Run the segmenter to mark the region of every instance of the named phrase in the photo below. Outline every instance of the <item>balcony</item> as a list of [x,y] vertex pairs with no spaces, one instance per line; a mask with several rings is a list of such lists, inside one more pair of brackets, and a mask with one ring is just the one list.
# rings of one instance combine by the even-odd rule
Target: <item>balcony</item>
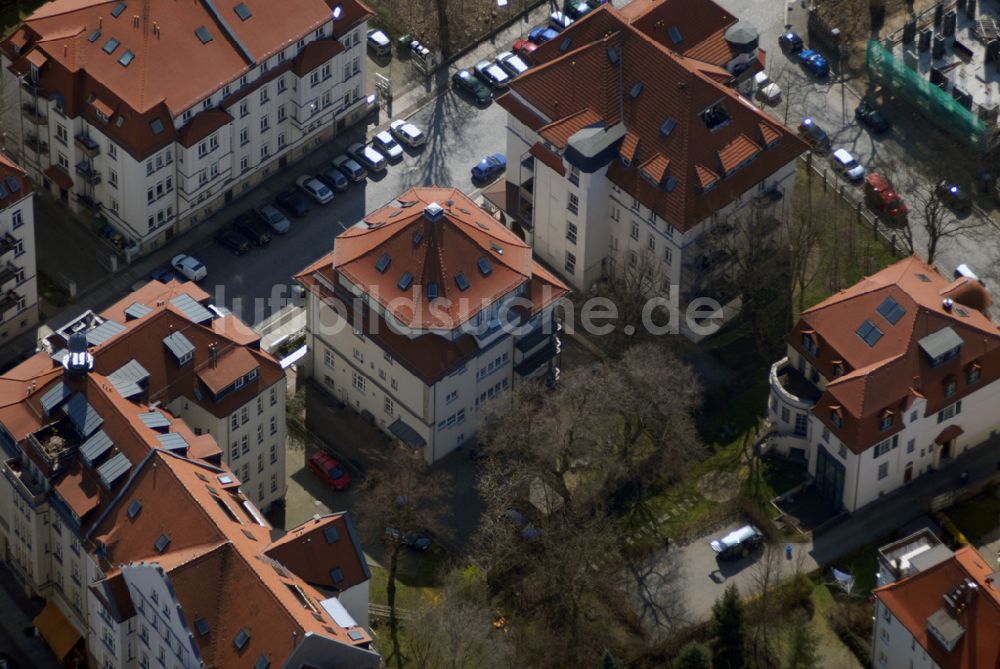
[[76,165],[76,172],[85,178],[86,182],[92,185],[98,185],[101,181],[101,174],[87,161],[82,161]]
[[17,247],[19,241],[8,232],[3,235],[0,239],[0,257],[13,250]]
[[16,459],[5,460],[0,468],[4,475],[22,495],[32,503],[32,505],[36,505],[44,499],[45,489],[41,482],[35,480],[30,471],[24,468],[22,464]]
[[8,290],[0,294],[0,315],[4,314],[11,309],[17,306],[20,300],[20,296],[15,290]]
[[770,382],[772,395],[781,402],[791,408],[802,410],[808,410],[814,405],[821,395],[820,390],[807,379],[796,369],[789,364],[786,356],[772,365],[770,373]]
[[43,125],[47,124],[47,118],[45,114],[39,110],[33,105],[33,104],[27,103],[22,106],[22,116],[30,123],[36,125]]
[[19,269],[13,264],[9,262],[0,267],[0,291],[9,283],[17,277]]
[[76,145],[84,154],[90,158],[95,158],[100,152],[100,147],[98,143],[88,136],[80,134],[75,136],[74,141]]
[[37,154],[46,154],[48,151],[48,143],[33,135],[27,135],[25,139],[25,145]]

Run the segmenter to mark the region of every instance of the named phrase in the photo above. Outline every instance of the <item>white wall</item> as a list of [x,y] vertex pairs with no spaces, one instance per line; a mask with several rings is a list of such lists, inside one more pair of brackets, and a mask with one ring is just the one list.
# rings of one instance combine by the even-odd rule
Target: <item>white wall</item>
[[934,662],[923,647],[918,643],[910,632],[899,620],[880,600],[876,598],[874,622],[872,668],[877,669],[938,669],[938,665]]
[[[149,658],[149,666],[182,667],[186,669],[198,669],[201,665],[201,658],[189,627],[194,625],[193,618],[187,621],[187,616],[195,613],[185,613],[182,621],[182,609],[162,568],[155,563],[137,563],[122,566],[122,574],[127,584],[136,613],[136,648],[140,667],[144,655]],[[159,661],[162,656],[166,661]]]
[[20,242],[20,248],[16,247],[0,255],[0,269],[12,265],[19,273],[0,285],[0,299],[11,290],[17,293],[20,301],[0,313],[0,345],[33,327],[38,322],[38,302],[36,256],[34,221],[34,196],[32,192],[0,210],[0,239],[10,235]]

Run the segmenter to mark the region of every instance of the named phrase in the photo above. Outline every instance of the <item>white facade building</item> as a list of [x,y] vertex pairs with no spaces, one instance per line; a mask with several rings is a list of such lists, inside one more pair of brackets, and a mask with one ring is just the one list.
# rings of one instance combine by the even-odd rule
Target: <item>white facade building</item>
[[532,260],[530,248],[455,189],[417,188],[400,195],[397,202],[377,210],[338,237],[335,250],[304,270],[297,278],[307,287],[307,333],[309,352],[305,368],[319,383],[396,439],[420,451],[431,464],[469,440],[479,426],[479,410],[487,402],[525,380],[555,373],[554,361],[559,345],[552,317],[553,304],[567,292],[566,287]]
[[805,459],[819,491],[839,507],[853,512],[993,437],[1000,429],[996,408],[1000,403],[1000,337],[988,314],[990,295],[978,280],[962,276],[951,282],[914,256],[889,267],[805,311],[789,337],[787,355],[773,365],[770,374],[769,418],[776,434],[769,440],[780,452]]
[[[312,150],[367,113],[365,35],[370,10],[352,0],[330,4],[322,0],[294,0],[282,3],[248,0],[226,8],[206,0],[179,5],[169,0],[148,2],[140,9],[102,3],[87,5],[58,0],[36,11],[0,48],[7,97],[5,127],[18,130],[7,139],[7,151],[16,152],[33,178],[76,210],[99,214],[121,236],[119,244],[128,259],[148,252],[201,221],[270,174]],[[69,39],[62,36],[70,25],[76,28]]]
[[34,191],[23,170],[0,153],[0,346],[5,345],[9,340],[30,329],[38,322],[38,298],[34,216]]

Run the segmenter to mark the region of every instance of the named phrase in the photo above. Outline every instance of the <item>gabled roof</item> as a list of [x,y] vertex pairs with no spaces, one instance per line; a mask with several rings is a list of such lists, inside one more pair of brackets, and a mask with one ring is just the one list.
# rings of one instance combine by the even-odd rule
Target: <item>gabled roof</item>
[[[734,18],[712,2],[689,3],[678,0],[663,0],[620,11],[607,3],[572,24],[559,38],[541,45],[529,57],[539,64],[510,83],[510,93],[497,101],[520,119],[528,106],[538,110],[546,124],[539,129],[573,127],[581,117],[600,118],[607,128],[621,122],[628,128],[619,153],[630,165],[613,159],[608,168],[608,178],[679,230],[689,229],[795,159],[808,148],[795,134],[769,117],[725,83],[730,78],[714,56],[699,54],[710,62],[694,58],[700,51],[691,48],[734,23]],[[640,165],[659,154],[669,161],[671,191],[644,178]],[[752,157],[753,162],[717,180],[708,192],[701,190],[708,171],[721,175]],[[710,126],[701,114],[719,104],[730,120]],[[682,45],[672,45],[667,29],[680,25]],[[669,119],[674,120],[669,133],[662,132]]]
[[4,209],[32,193],[33,188],[24,170],[4,155],[0,153],[0,210]]
[[[1000,664],[1000,586],[992,576],[994,569],[971,545],[961,548],[951,557],[935,565],[875,590],[874,594],[891,612],[931,657],[935,665],[943,669],[996,669]],[[949,652],[930,632],[928,619],[936,615],[940,619],[942,610],[961,627],[962,633],[955,647]],[[948,611],[944,598],[956,587],[968,581],[975,583],[977,587],[965,609],[958,613]],[[957,601],[964,603],[964,594]]]
[[[956,301],[948,310],[943,296],[949,295],[953,284],[916,256],[900,261],[807,309],[788,337],[788,342],[829,381],[814,410],[819,418],[852,449],[859,453],[898,430],[902,421],[896,421],[893,430],[885,432],[878,430],[878,413],[887,408],[904,409],[918,396],[927,400],[927,412],[935,412],[1000,377],[1000,331],[985,313]],[[919,341],[951,330],[948,340],[962,343],[957,357],[935,366]],[[848,413],[841,428],[833,424],[829,415],[831,406],[840,406]],[[970,364],[980,364],[981,380],[969,386],[965,375]],[[818,355],[812,355],[801,343],[806,333],[819,341]],[[952,397],[944,397],[944,379],[953,376],[958,388]],[[984,297],[970,291],[966,299],[982,305]],[[867,341],[862,335],[873,327]],[[834,369],[839,366],[843,374],[838,376]]]
[[[266,555],[278,561],[296,575],[313,586],[340,591],[346,590],[371,578],[366,560],[356,536],[350,516],[345,512],[313,517],[270,544],[265,551]],[[333,581],[333,569],[339,569],[340,580]]]

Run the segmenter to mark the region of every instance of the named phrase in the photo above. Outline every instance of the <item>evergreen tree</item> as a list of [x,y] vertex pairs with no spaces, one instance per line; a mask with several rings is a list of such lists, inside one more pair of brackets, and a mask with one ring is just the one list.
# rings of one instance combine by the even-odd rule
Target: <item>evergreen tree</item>
[[682,649],[680,654],[674,665],[675,669],[710,669],[711,665],[710,654],[707,648],[700,644],[696,643],[690,643]]
[[736,586],[731,584],[725,591],[722,597],[713,604],[711,626],[712,665],[714,669],[743,669],[745,665],[745,625],[743,604]]
[[817,649],[818,642],[811,621],[805,618],[801,618],[799,623],[795,624],[791,632],[791,637],[786,665],[787,669],[816,669],[819,665],[819,659]]
[[605,649],[601,658],[601,669],[624,669],[625,665],[621,659],[609,650]]

